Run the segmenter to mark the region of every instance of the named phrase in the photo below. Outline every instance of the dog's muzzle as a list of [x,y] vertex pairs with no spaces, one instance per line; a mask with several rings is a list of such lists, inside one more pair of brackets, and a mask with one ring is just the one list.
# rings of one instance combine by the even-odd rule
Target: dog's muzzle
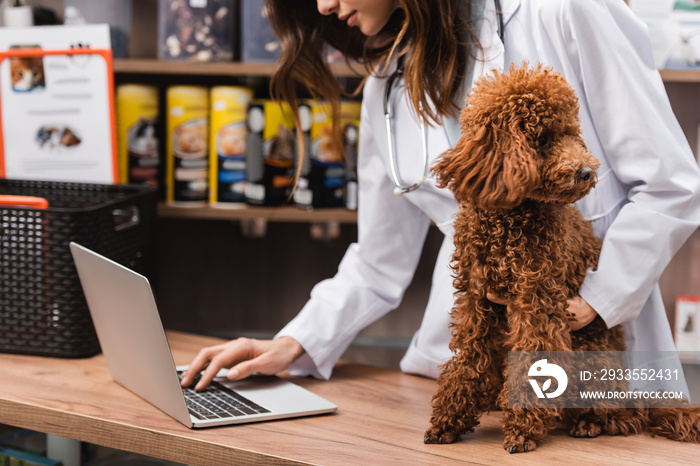
[[584,166],[579,169],[576,174],[579,181],[584,183],[590,181],[593,176],[594,176],[594,172],[593,169],[587,166]]

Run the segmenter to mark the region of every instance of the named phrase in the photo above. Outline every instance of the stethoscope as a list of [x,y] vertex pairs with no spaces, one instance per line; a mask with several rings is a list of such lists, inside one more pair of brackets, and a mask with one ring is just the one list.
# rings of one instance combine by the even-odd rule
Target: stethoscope
[[[423,174],[416,183],[409,185],[403,184],[399,176],[397,164],[397,159],[394,151],[392,121],[391,123],[392,113],[390,102],[391,94],[395,81],[403,76],[403,71],[402,60],[400,59],[395,71],[391,74],[386,83],[384,93],[383,106],[387,136],[387,143],[391,175],[393,182],[395,186],[393,191],[396,196],[400,196],[418,189],[426,182],[429,166],[429,157],[427,139],[427,126],[422,115],[422,106],[419,106],[419,116],[422,144]],[[495,0],[496,11],[498,24],[498,34],[502,42],[504,38],[503,31],[503,17],[500,4],[500,0]]]

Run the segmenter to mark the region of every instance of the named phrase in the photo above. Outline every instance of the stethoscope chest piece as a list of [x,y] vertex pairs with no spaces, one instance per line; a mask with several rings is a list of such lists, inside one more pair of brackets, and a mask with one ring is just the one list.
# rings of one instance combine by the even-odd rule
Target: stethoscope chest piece
[[[401,196],[409,192],[416,190],[426,182],[426,177],[422,176],[419,181],[410,186],[402,186],[397,184],[394,188],[393,192],[396,197]],[[396,180],[395,183],[396,185]]]

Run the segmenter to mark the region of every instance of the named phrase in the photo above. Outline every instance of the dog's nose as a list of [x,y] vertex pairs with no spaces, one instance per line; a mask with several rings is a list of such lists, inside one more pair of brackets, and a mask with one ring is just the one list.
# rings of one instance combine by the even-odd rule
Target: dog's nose
[[577,175],[581,182],[588,182],[591,178],[593,175],[593,171],[590,167],[586,166],[583,166],[585,167],[581,167],[577,172]]

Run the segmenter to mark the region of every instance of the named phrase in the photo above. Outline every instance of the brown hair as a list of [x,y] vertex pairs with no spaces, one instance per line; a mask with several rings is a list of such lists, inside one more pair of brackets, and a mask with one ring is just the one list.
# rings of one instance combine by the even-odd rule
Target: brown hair
[[295,111],[298,103],[297,84],[305,86],[313,97],[327,100],[331,105],[334,141],[341,142],[338,103],[345,94],[325,61],[326,44],[343,53],[347,60],[357,61],[365,67],[368,75],[379,65],[386,66],[393,57],[404,56],[404,80],[407,92],[416,112],[429,121],[437,121],[440,116],[455,115],[459,109],[454,100],[461,92],[465,78],[464,74],[467,61],[473,52],[472,44],[479,44],[469,21],[471,3],[467,2],[468,11],[461,7],[467,0],[399,0],[400,5],[381,32],[373,37],[364,36],[358,28],[350,28],[334,14],[326,16],[319,13],[315,0],[267,0],[269,19],[281,42],[282,52],[278,67],[272,77],[270,85],[272,98],[288,102]]

